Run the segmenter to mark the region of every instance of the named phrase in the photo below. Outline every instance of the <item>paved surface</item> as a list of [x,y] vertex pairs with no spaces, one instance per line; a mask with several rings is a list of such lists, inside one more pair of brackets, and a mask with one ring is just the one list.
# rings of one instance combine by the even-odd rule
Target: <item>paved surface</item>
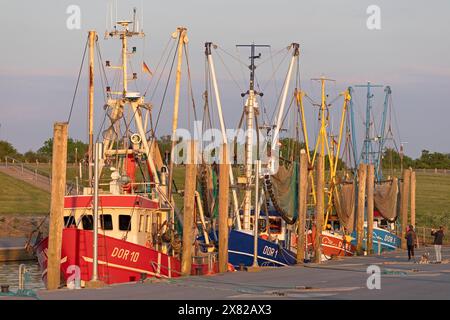
[[[341,260],[329,261],[320,265],[312,264],[290,267],[266,269],[260,272],[237,272],[211,276],[197,277],[190,277],[168,280],[154,280],[143,283],[123,284],[110,286],[99,289],[93,289],[45,291],[38,291],[39,299],[197,299],[201,300],[220,299],[360,299],[450,299],[450,247],[443,248],[443,264],[423,264],[408,262],[404,251],[391,252],[382,256],[345,258]],[[381,289],[368,290],[366,283],[369,276],[366,268],[371,265],[375,265],[381,268]],[[427,250],[430,254],[430,259],[434,260],[434,251],[433,247],[418,249],[416,254],[417,260]]]

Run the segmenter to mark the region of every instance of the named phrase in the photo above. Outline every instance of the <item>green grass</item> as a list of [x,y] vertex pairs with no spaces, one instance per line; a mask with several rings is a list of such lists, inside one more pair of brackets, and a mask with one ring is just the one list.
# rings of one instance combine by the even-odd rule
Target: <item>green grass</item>
[[417,226],[437,227],[440,225],[445,225],[449,231],[450,225],[450,175],[429,173],[424,173],[416,172],[416,214]]
[[50,194],[35,187],[25,182],[16,179],[2,173],[0,173],[0,214],[44,214],[49,212],[50,204]]

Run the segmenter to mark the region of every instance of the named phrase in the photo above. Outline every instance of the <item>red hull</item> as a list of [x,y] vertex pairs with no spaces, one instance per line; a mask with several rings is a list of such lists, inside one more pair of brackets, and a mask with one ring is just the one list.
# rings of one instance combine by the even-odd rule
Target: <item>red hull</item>
[[[321,244],[322,254],[327,257],[338,256],[353,256],[355,252],[356,248],[349,242],[344,240],[344,236],[326,231],[321,233]],[[315,240],[313,234],[315,233],[309,233],[307,238],[308,242],[308,248],[312,248],[313,244]]]
[[[138,281],[143,273],[148,277],[159,277],[168,278],[180,276],[181,268],[181,264],[179,260],[168,255],[147,247],[99,234],[98,239],[98,278],[108,284]],[[63,277],[66,281],[72,276],[73,279],[78,266],[81,280],[88,281],[92,278],[92,272],[93,232],[74,228],[64,228],[63,233],[61,259],[61,272]],[[44,238],[36,247],[36,251],[41,270],[43,270],[43,279],[46,284],[47,254],[48,238]],[[204,275],[207,271],[209,266],[205,265],[199,265]],[[193,273],[198,269],[196,265],[192,266]]]

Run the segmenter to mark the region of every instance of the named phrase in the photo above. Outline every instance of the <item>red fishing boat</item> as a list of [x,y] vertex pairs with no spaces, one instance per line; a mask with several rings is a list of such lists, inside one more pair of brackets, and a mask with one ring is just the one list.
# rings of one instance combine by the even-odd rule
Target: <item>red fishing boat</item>
[[[321,232],[321,246],[322,258],[326,259],[328,260],[338,256],[353,256],[356,250],[355,246],[351,244],[352,237],[333,232],[333,231],[326,230]],[[315,242],[315,234],[313,231],[309,231],[307,235],[307,242],[308,250],[312,250]]]
[[[119,39],[121,43],[121,66],[113,66],[107,61],[106,66],[116,70],[116,78],[121,78],[114,91],[108,86],[105,91],[107,99],[105,107],[105,119],[109,119],[110,123],[102,133],[103,141],[95,143],[95,152],[93,140],[93,112],[89,112],[89,149],[86,162],[89,169],[88,179],[84,180],[82,194],[66,195],[64,205],[64,228],[62,233],[61,264],[62,281],[67,283],[78,280],[82,283],[91,280],[99,280],[109,284],[142,280],[148,277],[157,277],[168,278],[181,276],[181,235],[176,231],[177,214],[169,185],[173,174],[164,164],[160,153],[151,119],[151,104],[144,102],[144,97],[138,92],[128,90],[128,83],[137,79],[136,72],[132,77],[126,72],[136,48],[129,52],[128,39],[145,36],[143,32],[137,28],[136,18],[132,21],[118,21],[107,37]],[[193,274],[203,274],[214,273],[217,269],[214,254],[199,250],[195,255],[191,270]],[[90,87],[89,111],[93,111],[93,74],[94,48],[100,51],[95,32],[91,31],[88,38],[90,65],[89,71]],[[44,283],[47,277],[47,254],[49,238],[45,238],[35,245],[35,251],[42,269]],[[171,37],[178,42],[178,51],[182,50],[187,41],[186,28],[179,28]],[[181,73],[181,57],[176,71]],[[93,176],[91,170],[92,162],[94,167]],[[169,168],[173,168],[173,159]]]

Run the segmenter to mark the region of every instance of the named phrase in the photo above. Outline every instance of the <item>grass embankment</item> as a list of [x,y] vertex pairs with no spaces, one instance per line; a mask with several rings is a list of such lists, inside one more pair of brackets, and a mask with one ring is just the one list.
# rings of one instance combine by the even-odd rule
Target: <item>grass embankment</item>
[[441,225],[447,226],[447,230],[450,230],[450,174],[444,174],[424,173],[416,172],[416,218],[418,226],[437,227]]
[[50,204],[50,194],[35,187],[25,182],[16,179],[2,173],[0,173],[0,214],[44,214],[49,212]]

